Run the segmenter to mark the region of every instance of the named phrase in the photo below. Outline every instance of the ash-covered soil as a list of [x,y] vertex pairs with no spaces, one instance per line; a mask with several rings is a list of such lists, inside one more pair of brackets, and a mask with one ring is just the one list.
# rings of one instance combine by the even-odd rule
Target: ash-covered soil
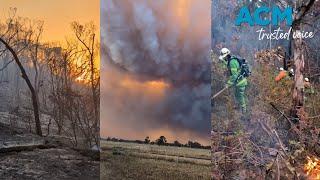
[[71,149],[52,148],[50,149],[36,149],[32,151],[12,152],[8,154],[0,154],[0,179],[4,179],[8,180],[10,179],[23,180],[27,179],[32,180],[46,180],[50,179],[57,180],[68,179],[72,180],[81,179],[85,180],[86,179],[90,180],[99,179],[99,161],[94,161],[90,158],[82,155],[78,152]]
[[[99,179],[100,171],[100,164],[95,153],[75,150],[55,141],[50,142],[50,138],[44,138],[34,135],[23,130],[14,130],[6,125],[0,124],[0,150],[2,150],[10,146],[10,150],[8,151],[0,152],[0,180],[51,180],[66,180],[64,179],[73,180],[92,180]],[[32,146],[33,143],[39,143],[43,142],[44,144],[40,146],[35,146],[31,148],[21,148],[15,149],[15,146]]]

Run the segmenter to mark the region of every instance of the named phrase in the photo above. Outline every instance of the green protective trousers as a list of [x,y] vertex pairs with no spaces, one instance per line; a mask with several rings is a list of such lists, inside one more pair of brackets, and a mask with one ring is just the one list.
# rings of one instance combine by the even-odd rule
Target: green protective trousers
[[235,96],[237,103],[241,108],[242,112],[246,112],[247,110],[247,100],[248,102],[247,97],[245,91],[246,90],[246,86],[235,86]]

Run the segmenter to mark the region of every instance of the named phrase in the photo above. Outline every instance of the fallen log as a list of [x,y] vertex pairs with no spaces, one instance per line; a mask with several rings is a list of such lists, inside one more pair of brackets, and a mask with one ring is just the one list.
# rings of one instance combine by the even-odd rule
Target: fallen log
[[7,142],[3,144],[5,145],[0,145],[0,153],[20,152],[25,151],[32,151],[36,149],[45,149],[54,148],[55,146],[45,143],[45,141],[39,141],[37,142],[28,143],[16,142]]
[[14,146],[4,147],[0,148],[0,153],[4,153],[17,152],[28,151],[32,151],[36,149],[47,149],[52,148],[52,147],[42,144],[38,144],[40,145],[22,145]]

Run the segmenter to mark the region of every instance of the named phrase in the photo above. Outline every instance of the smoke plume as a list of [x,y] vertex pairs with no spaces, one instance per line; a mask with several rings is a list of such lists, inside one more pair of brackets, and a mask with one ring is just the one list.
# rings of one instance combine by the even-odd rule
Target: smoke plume
[[114,136],[128,139],[141,138],[148,136],[155,137],[159,135],[169,136],[170,140],[188,140],[209,141],[210,123],[210,62],[209,58],[210,42],[210,1],[186,0],[169,0],[157,1],[137,0],[133,1],[121,0],[104,0],[101,4],[102,8],[101,17],[102,37],[101,106],[101,123],[102,136]]

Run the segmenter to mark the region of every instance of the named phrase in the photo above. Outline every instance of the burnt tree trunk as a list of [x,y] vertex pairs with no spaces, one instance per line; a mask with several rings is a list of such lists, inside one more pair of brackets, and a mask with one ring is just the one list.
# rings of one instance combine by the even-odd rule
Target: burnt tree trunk
[[39,109],[37,97],[36,92],[29,78],[28,77],[26,72],[18,57],[16,53],[10,45],[5,41],[1,38],[0,37],[0,42],[4,44],[6,48],[7,49],[9,50],[13,57],[21,72],[21,75],[27,84],[31,93],[31,97],[33,106],[34,115],[36,127],[36,133],[40,136],[42,136],[41,124],[40,122]]
[[[294,81],[293,94],[293,106],[291,111],[291,115],[296,118],[300,120],[303,118],[302,114],[304,111],[304,80],[303,76],[305,60],[305,53],[303,45],[303,39],[300,37],[301,38],[297,38],[293,39],[293,56],[295,71]],[[293,29],[293,33],[300,33],[302,27],[302,23],[303,19],[310,10],[314,4],[316,0],[310,0],[306,2],[300,1],[295,2],[300,5],[298,9],[298,11],[294,16]]]
[[[305,57],[303,47],[303,42],[302,38],[297,38],[293,40],[294,56],[293,54],[295,71],[294,80],[293,99],[293,104],[292,115],[295,117],[300,119],[299,114],[299,112],[303,112],[304,100],[304,80],[303,76]],[[299,32],[301,28],[301,25],[296,25],[294,29],[294,32]]]
[[95,34],[93,34],[91,47],[90,60],[90,71],[91,71],[90,75],[91,83],[91,87],[93,102],[94,111],[95,119],[94,126],[96,135],[95,137],[96,145],[100,146],[99,145],[100,139],[99,140],[100,135],[99,120],[99,106],[100,104],[99,99],[97,93],[97,87],[95,84],[95,79],[94,74],[95,76],[94,52],[95,38]]

